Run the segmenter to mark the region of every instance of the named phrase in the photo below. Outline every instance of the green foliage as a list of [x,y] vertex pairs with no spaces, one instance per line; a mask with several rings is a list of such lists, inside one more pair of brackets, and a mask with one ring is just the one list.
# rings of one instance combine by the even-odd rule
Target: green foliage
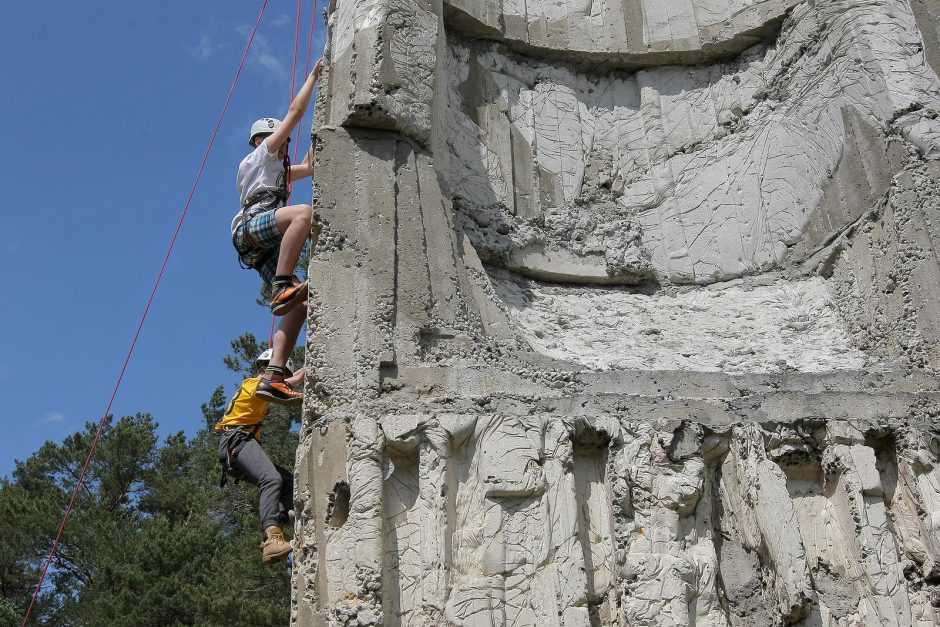
[[[270,345],[265,342],[258,342],[253,334],[247,333],[240,336],[231,342],[233,353],[224,358],[224,364],[231,370],[245,377],[257,375],[254,364],[256,357]],[[295,364],[304,364],[304,349],[298,345],[291,356]]]
[[269,346],[267,343],[259,343],[252,333],[247,333],[240,336],[231,342],[233,353],[225,357],[223,361],[229,369],[246,377],[253,376],[255,373],[254,362],[258,355]]
[[23,616],[17,609],[12,602],[4,598],[0,597],[0,627],[18,627],[21,625]]
[[[190,440],[181,431],[159,442],[156,423],[146,413],[106,420],[99,443],[31,617],[31,624],[80,626],[249,625],[285,625],[289,620],[289,568],[261,566],[257,487],[242,483],[219,489],[218,440],[212,428],[220,420],[227,400],[222,387],[216,388],[202,410],[201,430]],[[98,426],[91,423],[59,444],[48,442],[16,468],[10,478],[0,479],[0,590],[0,626],[21,623]],[[272,406],[265,423],[265,449],[276,463],[292,468],[297,439],[291,429],[300,412]],[[259,344],[248,334],[233,342],[234,353],[225,362],[240,374],[249,374]]]

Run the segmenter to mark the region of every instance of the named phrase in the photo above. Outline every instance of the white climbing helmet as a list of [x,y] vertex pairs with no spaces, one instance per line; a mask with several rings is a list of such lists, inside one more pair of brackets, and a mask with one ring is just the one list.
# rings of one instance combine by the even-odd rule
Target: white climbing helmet
[[281,124],[280,120],[273,118],[261,118],[252,124],[249,137],[249,145],[253,147],[253,141],[256,135],[263,133],[273,133]]
[[[255,361],[255,365],[257,368],[266,367],[270,361],[273,355],[273,348],[268,348],[258,355]],[[288,358],[286,365],[286,368],[292,372],[294,371],[294,365],[292,359]]]

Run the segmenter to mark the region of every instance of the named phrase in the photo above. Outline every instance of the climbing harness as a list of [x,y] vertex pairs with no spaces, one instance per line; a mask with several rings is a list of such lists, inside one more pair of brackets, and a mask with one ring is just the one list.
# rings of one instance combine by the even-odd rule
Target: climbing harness
[[244,473],[237,468],[233,463],[246,444],[253,439],[262,443],[260,423],[252,426],[240,426],[224,427],[220,435],[220,439],[218,459],[221,467],[220,488],[224,488],[230,476],[237,485],[244,477]]
[[[281,185],[277,187],[262,187],[250,193],[243,202],[238,221],[232,235],[232,242],[236,251],[239,265],[244,269],[252,269],[256,270],[263,267],[278,251],[278,247],[271,247],[263,248],[251,235],[249,230],[243,229],[252,219],[261,214],[285,206],[290,194],[290,170],[291,162],[289,154],[285,153],[282,163],[284,174]],[[244,245],[239,246],[240,238]],[[263,250],[260,254],[255,255],[259,250]]]
[[248,196],[242,204],[243,209],[247,209],[253,205],[258,204],[261,208],[266,209],[271,207],[278,201],[286,202],[287,194],[285,188],[260,188]]

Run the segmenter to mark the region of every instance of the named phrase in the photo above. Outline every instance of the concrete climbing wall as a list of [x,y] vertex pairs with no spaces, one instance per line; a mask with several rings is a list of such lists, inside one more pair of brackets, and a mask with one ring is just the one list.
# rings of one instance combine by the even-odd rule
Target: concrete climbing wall
[[311,262],[305,410],[297,470],[294,625],[608,626],[673,625],[927,626],[940,624],[940,192],[940,2],[925,0],[332,0],[328,8],[330,61],[316,105],[316,210],[322,236]]

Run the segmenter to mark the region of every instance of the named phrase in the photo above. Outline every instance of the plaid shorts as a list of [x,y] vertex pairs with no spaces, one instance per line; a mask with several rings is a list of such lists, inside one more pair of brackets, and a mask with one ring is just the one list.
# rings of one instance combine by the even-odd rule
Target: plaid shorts
[[233,237],[233,243],[243,264],[258,271],[264,281],[270,284],[274,279],[278,262],[278,255],[282,234],[278,228],[275,217],[275,209],[271,209],[255,216],[249,220],[242,223],[237,227]]

